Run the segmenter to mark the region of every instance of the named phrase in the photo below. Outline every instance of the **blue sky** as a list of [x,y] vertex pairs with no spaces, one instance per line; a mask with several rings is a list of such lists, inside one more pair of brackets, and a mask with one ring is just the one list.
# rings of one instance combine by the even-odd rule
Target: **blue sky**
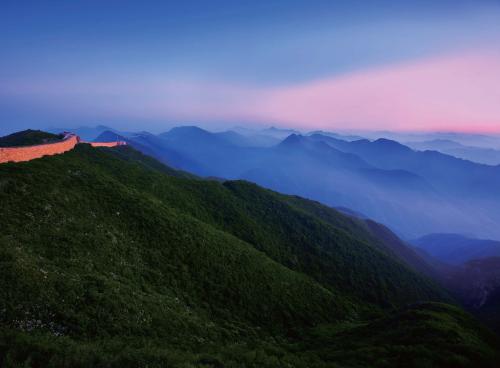
[[[474,50],[496,50],[500,41],[500,1],[242,1],[140,1],[106,0],[41,1],[3,0],[0,7],[0,130],[11,130],[17,127],[78,124],[115,123],[131,129],[136,123],[156,130],[168,124],[199,121],[206,124],[226,124],[239,123],[238,114],[210,114],[221,104],[209,105],[213,95],[207,86],[236,86],[240,89],[281,88],[379,67]],[[167,84],[190,85],[190,93],[178,96],[170,90],[165,93],[156,86],[157,81]],[[161,114],[148,114],[149,101],[161,101],[162,97],[170,101]],[[190,102],[197,107],[198,115],[178,112],[172,101],[178,101],[187,110]],[[138,84],[149,100],[130,92]],[[137,103],[137,110],[132,113],[125,107]],[[241,120],[250,121],[249,117],[241,113]],[[220,100],[226,99],[226,93],[220,92]],[[105,107],[102,103],[103,97],[110,101]],[[200,92],[193,92],[200,83]]]

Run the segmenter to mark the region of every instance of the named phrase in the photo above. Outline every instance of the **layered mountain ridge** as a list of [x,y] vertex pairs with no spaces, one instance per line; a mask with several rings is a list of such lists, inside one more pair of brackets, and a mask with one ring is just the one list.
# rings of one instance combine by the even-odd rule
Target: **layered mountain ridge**
[[402,237],[412,239],[431,233],[442,232],[452,233],[465,231],[479,236],[496,239],[500,237],[496,224],[500,221],[500,211],[494,203],[500,198],[500,172],[497,167],[478,164],[431,151],[417,152],[399,143],[386,139],[371,141],[365,139],[348,141],[330,135],[317,133],[305,136],[293,132],[276,145],[270,147],[252,140],[251,135],[246,136],[236,133],[211,133],[196,127],[179,127],[158,136],[131,137],[128,142],[138,149],[170,165],[202,176],[250,180],[271,189],[290,194],[297,194],[332,206],[349,208],[388,225]]

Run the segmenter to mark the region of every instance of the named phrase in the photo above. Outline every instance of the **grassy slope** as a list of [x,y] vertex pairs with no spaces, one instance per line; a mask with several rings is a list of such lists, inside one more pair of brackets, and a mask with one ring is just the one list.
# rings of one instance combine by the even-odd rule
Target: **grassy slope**
[[[425,331],[429,340],[414,347],[411,341],[405,341],[401,352],[372,349],[389,341],[382,326],[392,308],[420,300],[447,300],[442,291],[370,243],[362,232],[353,233],[349,227],[336,226],[290,203],[286,197],[243,182],[217,182],[197,180],[183,173],[166,168],[128,148],[96,149],[81,145],[71,152],[30,162],[0,166],[0,285],[0,321],[2,328],[0,343],[0,366],[26,361],[42,365],[69,366],[171,364],[176,367],[190,364],[216,366],[220,363],[262,366],[322,366],[333,361],[324,351],[337,351],[334,362],[363,364],[364,359],[395,359],[394,354],[412,365],[423,350],[430,361],[438,361],[442,353],[466,365],[493,357],[488,335],[470,321],[466,327],[455,322],[463,313],[455,309],[432,315]],[[355,343],[360,356],[356,359],[337,346],[340,338],[347,345],[350,333],[357,335],[362,327],[376,332],[372,337]],[[451,329],[464,347],[460,352],[432,338]],[[402,335],[408,327],[397,324],[389,332]],[[416,319],[407,323],[420,332],[425,325]],[[328,334],[308,336],[322,326],[328,330]],[[342,325],[347,336],[330,332]],[[340,223],[350,221],[337,213]],[[306,343],[314,338],[314,347]]]
[[7,136],[0,137],[0,147],[21,146],[27,146],[41,144],[45,143],[54,142],[62,138],[58,135],[49,133],[37,130],[24,130],[26,131],[17,132]]

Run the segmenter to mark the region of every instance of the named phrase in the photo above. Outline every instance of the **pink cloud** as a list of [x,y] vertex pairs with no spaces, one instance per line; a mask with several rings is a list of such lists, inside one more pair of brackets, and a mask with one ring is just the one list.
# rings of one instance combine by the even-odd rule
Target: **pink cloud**
[[407,64],[390,66],[312,82],[294,86],[272,89],[262,93],[261,101],[255,106],[255,113],[260,119],[291,124],[298,126],[308,126],[322,128],[340,127],[344,128],[426,129],[434,129],[500,131],[500,54],[484,54],[459,55],[412,62]]
[[311,128],[336,129],[458,130],[500,132],[500,53],[472,52],[461,54],[414,61],[402,64],[381,67],[295,85],[270,88],[248,87],[229,83],[177,78],[170,76],[102,76],[93,78],[65,78],[14,83],[0,87],[0,97],[13,99],[21,106],[34,106],[70,116],[108,118],[156,119],[195,122],[225,121],[233,123],[250,122],[266,124],[272,123],[307,129]]

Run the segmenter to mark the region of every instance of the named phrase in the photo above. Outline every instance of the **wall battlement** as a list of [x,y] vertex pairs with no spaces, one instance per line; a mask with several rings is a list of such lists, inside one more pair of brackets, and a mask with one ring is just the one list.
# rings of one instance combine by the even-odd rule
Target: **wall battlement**
[[85,142],[81,141],[79,136],[71,133],[65,133],[64,137],[62,141],[31,146],[17,147],[0,147],[0,163],[13,162],[21,162],[28,161],[46,156],[61,154],[71,150],[79,143],[87,143],[94,147],[114,147],[128,144],[124,141],[110,142]]

